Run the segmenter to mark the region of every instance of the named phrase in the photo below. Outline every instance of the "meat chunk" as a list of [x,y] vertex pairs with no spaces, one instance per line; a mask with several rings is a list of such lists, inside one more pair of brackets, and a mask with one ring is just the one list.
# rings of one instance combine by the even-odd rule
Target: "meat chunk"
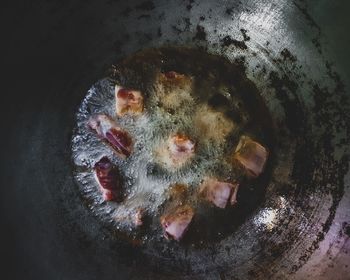
[[177,134],[175,135],[170,137],[168,141],[168,149],[170,153],[170,157],[172,158],[173,162],[181,165],[182,164],[192,157],[193,157],[195,148],[195,143],[188,136],[181,134]]
[[134,214],[133,217],[133,224],[137,227],[139,227],[143,225],[144,212],[145,212],[143,208],[138,208]]
[[182,205],[172,209],[168,214],[163,215],[160,219],[161,224],[164,230],[164,236],[168,239],[173,239],[177,241],[181,240],[188,228],[191,222],[194,215],[194,211],[192,207],[188,205]]
[[136,115],[142,113],[143,111],[144,106],[143,97],[140,91],[127,89],[121,87],[117,85],[115,87],[116,109],[116,113],[118,116],[122,116],[126,114],[132,114]]
[[109,201],[114,200],[119,201],[121,198],[121,184],[119,178],[119,173],[117,167],[111,163],[111,162],[107,157],[103,157],[96,163],[94,167],[95,175],[96,179],[99,184],[103,197],[104,201]]
[[231,185],[233,185],[233,189],[231,193],[230,202],[230,203],[232,206],[236,204],[237,202],[237,195],[239,187],[239,183],[237,182],[236,182]]
[[216,179],[212,178],[206,178],[201,185],[199,191],[200,195],[204,197],[208,201],[212,203],[216,206],[220,208],[225,208],[229,201],[232,206],[236,203],[236,197],[238,189],[239,184],[236,182],[233,183],[221,182]]
[[181,134],[176,134],[169,137],[166,142],[162,144],[156,149],[155,153],[156,157],[160,163],[166,168],[173,170],[182,167],[186,163],[194,156],[195,148],[195,142],[185,135]]
[[269,154],[267,149],[257,142],[254,141],[250,138],[246,136],[242,136],[236,148],[235,152],[234,157],[240,164],[244,166],[250,176],[254,177],[258,177],[263,171]]
[[98,114],[91,117],[88,122],[88,126],[94,131],[95,131],[98,136],[111,146],[119,156],[123,158],[127,157],[131,154],[132,148],[132,140],[130,135],[126,131],[121,128],[108,116],[104,114]]

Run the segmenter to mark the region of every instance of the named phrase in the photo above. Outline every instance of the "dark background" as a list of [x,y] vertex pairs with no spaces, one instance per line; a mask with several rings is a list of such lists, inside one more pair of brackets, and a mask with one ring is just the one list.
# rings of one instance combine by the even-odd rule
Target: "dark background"
[[[28,201],[26,197],[17,197],[18,190],[23,190],[23,194],[36,186],[31,182],[41,180],[36,177],[36,170],[31,170],[31,160],[41,160],[45,164],[50,164],[50,157],[35,158],[35,150],[31,154],[33,158],[21,158],[22,152],[32,149],[31,142],[23,137],[26,133],[30,134],[32,126],[40,122],[43,106],[51,106],[47,110],[56,111],[55,105],[42,102],[53,92],[58,93],[57,88],[64,90],[66,85],[62,81],[68,84],[77,82],[80,75],[86,80],[95,81],[107,64],[97,64],[96,58],[105,51],[105,47],[118,49],[113,43],[100,45],[92,40],[89,34],[98,32],[99,28],[104,28],[104,13],[100,14],[98,9],[94,10],[94,16],[85,18],[82,16],[92,1],[29,1],[23,2],[11,1],[1,4],[1,44],[4,48],[1,61],[2,74],[1,111],[1,191],[0,195],[1,235],[1,279],[82,279],[89,273],[89,268],[83,266],[83,260],[74,260],[74,240],[68,240],[57,254],[50,252],[51,245],[57,241],[52,238],[45,238],[46,234],[56,230],[54,221],[44,220],[51,215],[42,216],[33,214],[49,208],[46,201],[41,199],[43,190],[37,193],[35,201]],[[321,28],[326,47],[346,84],[350,85],[350,31],[350,2],[346,0],[327,1],[323,0],[309,0],[308,5],[308,12]],[[119,1],[100,1],[101,10],[108,5],[118,8]],[[26,172],[13,172],[21,163],[28,166]],[[61,259],[67,250],[72,259]],[[81,84],[82,90],[87,89],[90,84]],[[77,278],[79,267],[87,270],[80,272]],[[123,278],[122,270],[118,278]],[[54,144],[52,138],[47,140]],[[55,137],[53,133],[47,137]],[[20,139],[16,138],[16,134],[20,135]],[[54,212],[51,219],[56,217]],[[334,270],[338,270],[335,263]]]

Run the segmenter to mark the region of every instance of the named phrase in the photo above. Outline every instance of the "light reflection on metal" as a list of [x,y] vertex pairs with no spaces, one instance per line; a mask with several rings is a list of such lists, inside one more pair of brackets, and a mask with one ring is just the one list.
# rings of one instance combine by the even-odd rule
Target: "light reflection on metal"
[[264,209],[260,211],[260,212],[254,220],[255,224],[259,226],[265,226],[268,231],[272,230],[276,224],[277,220],[277,216],[278,210],[270,208],[264,208]]

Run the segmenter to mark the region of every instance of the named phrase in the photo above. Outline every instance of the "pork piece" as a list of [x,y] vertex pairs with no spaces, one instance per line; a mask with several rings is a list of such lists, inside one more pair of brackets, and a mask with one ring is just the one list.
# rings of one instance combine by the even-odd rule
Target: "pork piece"
[[233,189],[231,193],[230,201],[230,205],[232,205],[232,206],[236,204],[237,202],[237,194],[239,187],[239,183],[237,182],[235,182],[231,185],[233,185]]
[[160,164],[164,167],[170,170],[174,170],[183,166],[187,162],[194,156],[195,146],[195,142],[185,135],[181,134],[176,134],[169,137],[165,143],[163,143],[157,147],[155,151],[155,155]]
[[195,147],[195,143],[190,138],[185,135],[181,134],[177,134],[172,136],[168,139],[168,150],[171,158],[174,164],[181,165],[194,156]]
[[133,224],[137,227],[139,227],[143,225],[144,212],[145,212],[143,208],[138,208],[140,209],[137,209],[133,216]]
[[143,98],[143,97],[140,91],[127,89],[121,87],[117,85],[115,87],[116,109],[116,113],[118,116],[122,116],[126,114],[130,114],[137,115],[143,112],[144,105]]
[[181,240],[188,228],[191,222],[194,215],[194,211],[192,207],[188,205],[181,205],[183,206],[178,206],[174,208],[166,214],[161,217],[160,220],[162,226],[164,230],[164,236],[168,239],[173,239],[177,241]]
[[130,135],[124,130],[118,126],[114,120],[110,117],[104,114],[98,114],[91,117],[88,122],[88,126],[95,131],[99,138],[103,139],[107,143],[111,146],[120,157],[124,158],[128,157],[131,153],[132,149],[132,140]]
[[233,183],[221,182],[216,179],[212,178],[206,178],[201,185],[199,191],[200,195],[204,197],[208,201],[212,203],[216,206],[220,208],[225,208],[229,202],[232,206],[237,202],[236,199],[239,183],[235,182]]
[[234,157],[240,164],[244,166],[249,175],[253,177],[258,177],[263,171],[269,154],[268,150],[257,142],[254,141],[250,138],[246,136],[242,136],[236,148],[235,152]]
[[113,201],[111,200],[119,201],[121,198],[121,184],[119,179],[119,173],[117,167],[111,163],[111,162],[107,157],[103,157],[96,163],[94,167],[95,175],[96,179],[99,184],[103,197],[104,201]]

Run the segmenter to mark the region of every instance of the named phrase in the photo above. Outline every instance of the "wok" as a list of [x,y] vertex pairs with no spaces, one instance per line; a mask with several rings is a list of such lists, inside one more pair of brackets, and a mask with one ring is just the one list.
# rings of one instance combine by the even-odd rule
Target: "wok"
[[[344,71],[347,61],[334,65],[333,60],[345,59],[341,54],[332,52],[332,44],[327,44],[322,29],[309,13],[318,11],[311,1],[169,1],[109,1],[92,1],[20,3],[6,11],[8,47],[9,53],[5,59],[6,68],[4,114],[2,119],[3,135],[1,205],[4,265],[3,273],[9,279],[179,279],[314,279],[349,279],[349,229],[350,225],[349,202],[349,108],[346,87],[338,72]],[[225,57],[238,65],[257,86],[274,120],[277,137],[273,174],[265,193],[254,212],[232,235],[199,249],[177,246],[166,249],[156,248],[145,250],[115,236],[109,227],[92,214],[82,202],[81,196],[72,176],[70,143],[75,122],[75,112],[86,92],[93,83],[107,75],[109,67],[124,56],[146,48],[175,45],[198,48]],[[267,219],[273,226],[269,229],[257,227],[253,222],[260,218]],[[280,207],[280,196],[286,201],[286,206]],[[271,216],[270,209],[276,209],[275,218]]]

